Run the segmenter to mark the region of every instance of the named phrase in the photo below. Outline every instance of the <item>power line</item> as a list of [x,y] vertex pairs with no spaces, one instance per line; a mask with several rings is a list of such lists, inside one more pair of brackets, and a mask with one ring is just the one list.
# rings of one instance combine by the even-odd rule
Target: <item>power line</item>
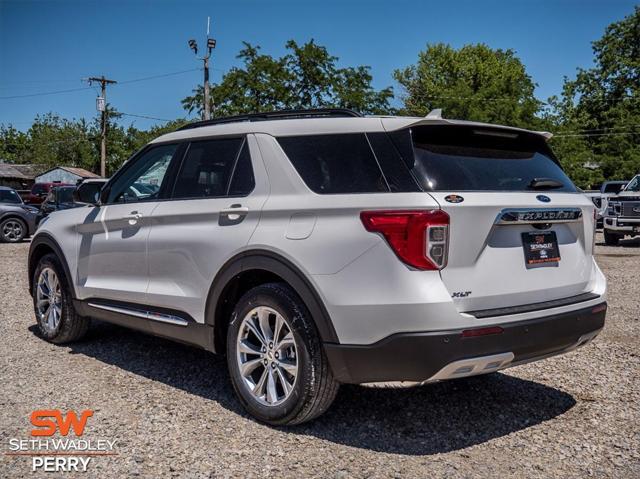
[[[0,100],[14,99],[31,97],[44,96],[67,93],[87,90],[94,89],[90,86],[88,87],[82,87],[70,89],[42,92],[8,96],[0,96]],[[201,70],[203,68],[191,68],[193,69],[184,70],[162,74],[139,78],[119,82],[119,84],[128,84],[138,82],[173,76],[189,72]]]
[[623,125],[614,127],[608,127],[589,129],[582,129],[580,130],[566,131],[559,132],[555,135],[563,135],[589,133],[605,133],[611,131],[617,131],[621,130],[624,131],[635,130],[640,128],[640,124],[631,124],[627,125]]
[[83,87],[70,89],[53,91],[36,93],[19,95],[8,96],[4,96],[0,97],[0,100],[23,98],[31,97],[52,95],[57,94],[74,92],[93,89],[93,87]]
[[163,74],[146,77],[135,79],[122,81],[118,83],[121,85],[155,79],[178,75],[181,74],[196,71],[203,70],[199,66],[198,68],[194,68],[180,71]]
[[640,135],[640,133],[636,132],[611,132],[609,133],[596,133],[574,134],[562,134],[554,135],[553,139],[554,138],[580,137],[587,137],[610,136],[633,135]]
[[125,116],[140,118],[147,119],[169,122],[173,121],[175,120],[172,120],[150,116],[145,115],[133,114],[121,112],[118,111],[117,114],[119,114]]

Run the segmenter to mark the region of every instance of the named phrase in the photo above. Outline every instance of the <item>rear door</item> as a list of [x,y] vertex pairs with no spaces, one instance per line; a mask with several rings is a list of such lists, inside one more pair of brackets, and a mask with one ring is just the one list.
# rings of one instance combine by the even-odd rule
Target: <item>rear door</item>
[[[414,158],[412,171],[423,187],[450,216],[449,256],[448,265],[440,272],[443,280],[460,312],[516,306],[575,296],[587,291],[592,271],[593,219],[594,205],[576,189],[557,163],[541,135],[521,131],[448,125],[414,127],[410,132]],[[398,141],[402,141],[400,134],[391,134]]]
[[209,289],[216,274],[228,259],[246,246],[258,223],[262,206],[268,194],[268,185],[256,142],[252,134],[247,137],[215,138],[193,142],[189,145],[178,172],[170,199],[159,204],[153,214],[151,230],[148,241],[148,253],[150,279],[147,290],[149,305],[183,311],[195,318],[204,318],[204,308]]

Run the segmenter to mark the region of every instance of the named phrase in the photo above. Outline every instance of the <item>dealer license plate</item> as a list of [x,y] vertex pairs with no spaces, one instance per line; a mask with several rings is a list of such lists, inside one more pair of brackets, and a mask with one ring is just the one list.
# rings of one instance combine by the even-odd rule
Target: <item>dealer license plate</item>
[[522,239],[526,265],[531,265],[545,263],[557,262],[561,260],[555,231],[548,231],[546,232],[528,232],[522,233]]

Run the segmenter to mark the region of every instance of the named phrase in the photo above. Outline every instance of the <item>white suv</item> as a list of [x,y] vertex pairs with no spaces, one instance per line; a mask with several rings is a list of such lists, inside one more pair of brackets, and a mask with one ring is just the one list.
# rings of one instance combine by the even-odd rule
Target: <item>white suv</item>
[[40,225],[29,254],[29,278],[39,330],[44,338],[57,344],[79,339],[93,317],[226,354],[231,379],[239,400],[254,417],[272,424],[295,424],[315,418],[329,407],[340,383],[423,383],[487,373],[572,350],[594,338],[604,325],[606,281],[593,259],[594,206],[567,178],[547,144],[548,134],[498,126],[428,117],[362,117],[347,110],[312,110],[250,115],[196,123],[156,139],[136,154],[106,183],[97,202],[93,190],[78,189],[76,198],[89,206],[54,213]]

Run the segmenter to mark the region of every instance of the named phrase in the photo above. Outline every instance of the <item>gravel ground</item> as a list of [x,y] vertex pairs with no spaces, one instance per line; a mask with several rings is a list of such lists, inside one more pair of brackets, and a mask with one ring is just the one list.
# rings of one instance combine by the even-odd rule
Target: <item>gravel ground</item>
[[[364,477],[640,477],[640,358],[640,238],[616,247],[598,246],[598,261],[609,280],[609,310],[607,327],[595,342],[573,353],[491,375],[403,390],[382,390],[351,386],[343,387],[329,412],[313,423],[289,429],[272,428],[254,422],[239,407],[234,398],[223,359],[201,351],[106,324],[94,324],[86,341],[63,347],[51,345],[36,337],[31,302],[26,290],[25,266],[28,243],[0,246],[0,442],[4,454],[12,437],[29,439],[29,416],[34,409],[94,410],[83,439],[115,439],[118,456],[93,458],[85,477],[312,477],[333,478]],[[1,457],[0,477],[33,477],[30,458]]]

